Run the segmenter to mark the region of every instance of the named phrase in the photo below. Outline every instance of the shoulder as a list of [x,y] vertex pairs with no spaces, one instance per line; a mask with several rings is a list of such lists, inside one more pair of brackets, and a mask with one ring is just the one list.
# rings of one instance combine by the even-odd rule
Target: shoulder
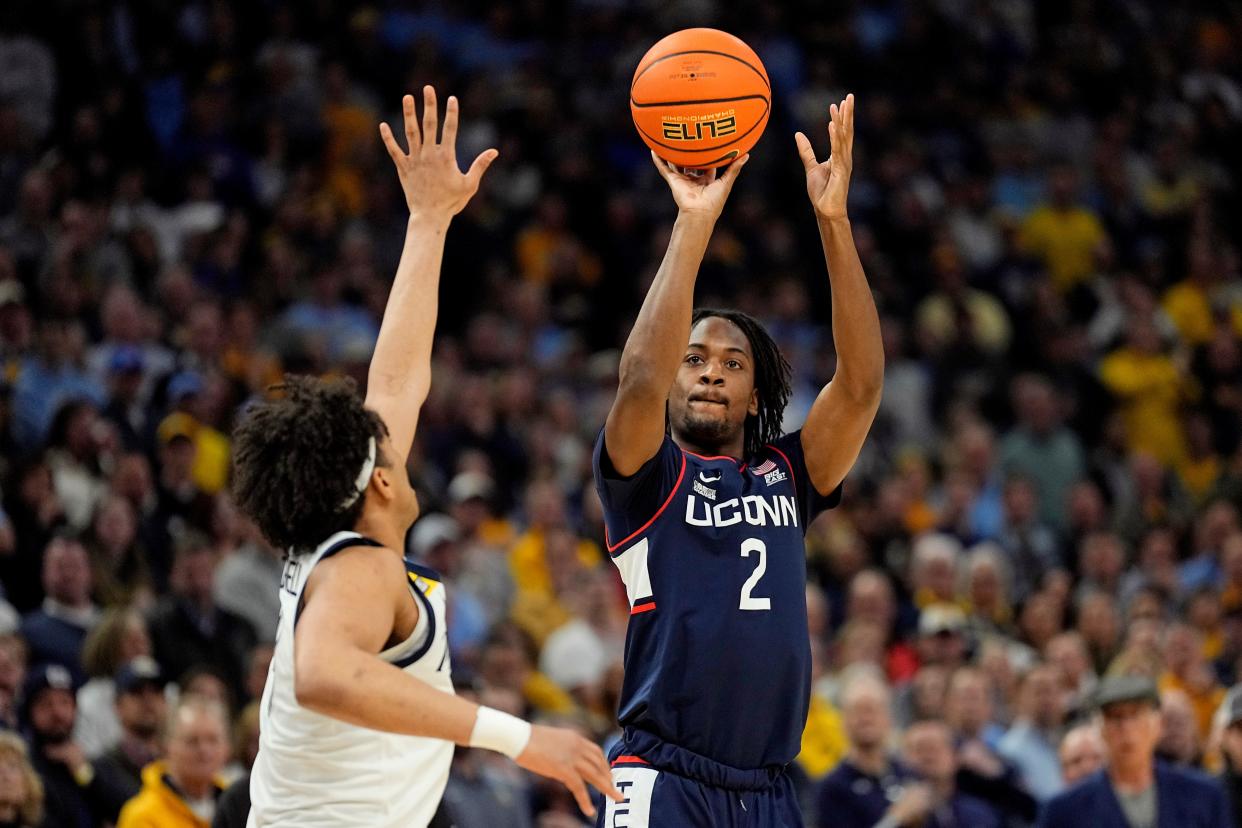
[[1047,813],[1068,814],[1092,802],[1106,790],[1107,784],[1103,771],[1098,771],[1049,800],[1046,806]]
[[966,825],[982,827],[987,826],[994,826],[1000,828],[1001,822],[994,809],[983,801],[972,796],[959,793],[955,799],[956,811]]
[[1219,779],[1197,770],[1158,763],[1156,767],[1157,785],[1162,795],[1167,790],[1187,799],[1197,799],[1205,797],[1223,796],[1223,790]]

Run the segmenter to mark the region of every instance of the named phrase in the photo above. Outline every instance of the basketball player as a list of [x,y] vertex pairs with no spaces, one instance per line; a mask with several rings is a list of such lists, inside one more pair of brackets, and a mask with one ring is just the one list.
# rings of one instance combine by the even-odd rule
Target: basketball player
[[497,151],[486,150],[463,176],[454,157],[459,105],[448,98],[442,140],[438,141],[435,90],[427,86],[421,132],[411,95],[402,101],[409,153],[401,151],[386,123],[379,129],[399,175],[410,213],[405,242],[370,368],[365,402],[345,383],[288,376],[280,399],[257,404],[247,412],[235,432],[235,490],[238,503],[274,544],[289,550],[280,588],[281,612],[275,651],[262,700],[260,749],[252,772],[249,826],[427,826],[434,815],[447,780],[454,743],[500,751],[528,769],[564,782],[587,813],[593,813],[585,782],[615,796],[601,750],[572,731],[536,726],[453,695],[445,627],[445,591],[436,572],[403,560],[404,539],[419,510],[406,470],[407,456],[430,384],[430,363],[444,237],[452,218],[472,197]]
[[801,431],[780,435],[781,418],[790,393],[790,369],[764,327],[739,311],[691,310],[696,275],[715,223],[747,157],[741,158],[718,176],[688,177],[653,155],[679,209],[667,254],[650,288],[621,357],[619,391],[596,446],[594,471],[605,510],[608,548],[623,577],[631,605],[620,712],[623,738],[611,754],[614,782],[627,799],[608,803],[599,824],[611,828],[710,826],[802,826],[793,786],[785,769],[798,753],[809,701],[811,660],[806,612],[804,531],[817,514],[839,502],[839,485],[855,461],[879,405],[884,361],[877,313],[853,242],[845,205],[852,163],[854,98],[830,107],[830,160],[818,164],[806,135],[796,135],[830,276],[837,373],[816,399]]

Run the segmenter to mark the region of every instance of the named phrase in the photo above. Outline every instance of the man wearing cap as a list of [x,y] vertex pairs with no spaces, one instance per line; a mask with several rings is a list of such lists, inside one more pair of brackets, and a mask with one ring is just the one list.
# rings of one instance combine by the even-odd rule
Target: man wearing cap
[[116,694],[115,706],[123,734],[117,745],[94,761],[96,773],[110,780],[130,798],[141,790],[141,769],[162,756],[161,728],[168,712],[164,692],[165,680],[158,664],[148,656],[139,656],[121,667],[115,676]]
[[76,711],[76,702],[71,674],[61,665],[52,664],[39,667],[29,673],[23,692],[22,715],[31,747],[31,759],[44,784],[48,824],[70,828],[90,828],[115,820],[127,797],[126,792],[95,771],[79,746],[71,740]]
[[230,464],[230,442],[228,437],[204,421],[203,408],[207,387],[204,377],[195,371],[182,371],[172,376],[168,383],[167,394],[172,413],[159,425],[162,434],[167,428],[187,434],[194,443],[195,453],[192,475],[194,481],[205,493],[214,494],[222,490],[227,483]]
[[1040,815],[1039,828],[1073,828],[1086,825],[1096,828],[1231,828],[1233,823],[1223,789],[1216,781],[1195,771],[1168,766],[1155,761],[1155,752],[1161,731],[1159,697],[1155,683],[1145,676],[1113,676],[1101,682],[1096,695],[1097,720],[1106,748],[1105,767],[1051,800]]

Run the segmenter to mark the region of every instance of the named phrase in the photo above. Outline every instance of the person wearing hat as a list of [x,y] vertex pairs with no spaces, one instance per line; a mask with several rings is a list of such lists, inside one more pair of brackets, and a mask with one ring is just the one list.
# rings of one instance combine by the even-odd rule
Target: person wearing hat
[[195,448],[192,476],[197,486],[210,495],[220,491],[227,485],[230,462],[230,442],[228,437],[204,421],[201,402],[208,388],[202,375],[193,371],[182,371],[170,377],[167,392],[171,413],[161,423],[158,430],[161,443],[166,442],[165,434],[183,434],[193,441]]
[[108,401],[101,413],[108,420],[116,425],[120,440],[125,449],[132,451],[145,449],[151,426],[149,408],[145,405],[144,384],[145,357],[141,348],[128,344],[115,347],[109,357],[107,378],[109,393]]
[[127,792],[97,772],[80,747],[71,739],[77,709],[72,677],[68,669],[58,664],[45,664],[29,672],[23,691],[22,718],[31,746],[32,763],[42,779],[46,794],[45,801],[49,824],[69,828],[92,828],[105,822],[113,822],[127,798]]
[[126,790],[127,799],[137,795],[141,787],[141,772],[144,767],[163,755],[162,728],[168,711],[164,691],[166,680],[158,664],[148,656],[140,656],[121,666],[115,677],[116,694],[115,707],[122,731],[122,735],[117,745],[96,759],[94,764],[97,773],[113,781],[118,788]]
[[1146,676],[1122,675],[1105,678],[1100,684],[1095,697],[1097,721],[1106,749],[1105,767],[1049,801],[1040,815],[1039,828],[1075,828],[1086,825],[1095,828],[1231,828],[1233,824],[1229,805],[1219,782],[1196,771],[1166,765],[1156,761],[1155,754],[1161,731],[1160,699],[1155,682]]

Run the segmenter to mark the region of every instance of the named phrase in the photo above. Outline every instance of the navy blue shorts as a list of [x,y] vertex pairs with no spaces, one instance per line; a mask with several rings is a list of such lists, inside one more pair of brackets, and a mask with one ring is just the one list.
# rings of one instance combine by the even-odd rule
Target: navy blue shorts
[[619,803],[606,799],[598,810],[597,828],[803,828],[797,797],[789,775],[780,770],[756,771],[734,769],[642,734],[630,732],[610,753],[613,782],[626,798]]

